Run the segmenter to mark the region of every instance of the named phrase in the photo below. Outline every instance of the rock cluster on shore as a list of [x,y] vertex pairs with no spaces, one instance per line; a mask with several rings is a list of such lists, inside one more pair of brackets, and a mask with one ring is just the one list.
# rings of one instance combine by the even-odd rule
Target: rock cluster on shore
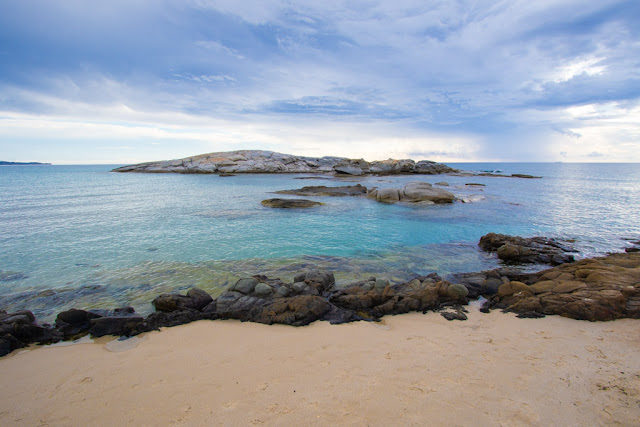
[[402,174],[425,174],[430,175],[456,172],[458,171],[443,164],[425,160],[416,162],[408,159],[397,160],[393,159],[368,162],[362,159],[351,159],[340,157],[306,157],[261,150],[241,150],[239,151],[210,153],[181,159],[143,163],[115,168],[113,172],[177,173],[210,173],[225,174],[248,173],[333,173],[357,176],[371,174],[385,175]]
[[[106,335],[131,336],[163,327],[174,326],[204,319],[234,319],[270,324],[278,323],[301,327],[317,320],[341,323],[362,320],[376,320],[385,315],[450,308],[443,315],[448,319],[465,319],[464,311],[460,306],[481,295],[488,299],[483,310],[498,308],[518,313],[525,317],[540,317],[551,314],[592,321],[625,318],[640,318],[640,253],[621,253],[598,258],[569,262],[541,272],[525,274],[512,266],[489,271],[454,275],[451,280],[445,281],[435,273],[392,285],[387,279],[373,277],[338,288],[332,272],[318,270],[307,270],[296,275],[292,284],[259,275],[241,279],[215,299],[201,289],[191,288],[186,295],[162,294],[152,301],[157,311],[146,317],[139,316],[131,307],[109,310],[67,310],[58,314],[54,325],[38,324],[30,310],[11,313],[0,311],[0,356],[33,343],[49,343],[74,339],[89,334],[97,337]],[[480,246],[491,248],[505,241],[499,248],[516,241],[519,247],[527,249],[522,262],[536,260],[553,263],[560,252],[569,251],[553,239],[536,238],[524,239],[490,233],[481,239]]]
[[470,290],[470,295],[482,295],[489,299],[487,308],[498,308],[517,313],[524,317],[540,317],[546,315],[559,315],[581,320],[602,321],[624,318],[640,318],[640,253],[618,253],[606,256],[569,263],[535,273],[524,274],[513,268],[505,268],[479,273],[457,275],[457,280]]

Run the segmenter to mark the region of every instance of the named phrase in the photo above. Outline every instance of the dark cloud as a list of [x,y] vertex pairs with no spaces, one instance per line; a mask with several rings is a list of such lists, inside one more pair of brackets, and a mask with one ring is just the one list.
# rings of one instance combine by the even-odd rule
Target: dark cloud
[[294,3],[277,0],[214,1],[204,0],[114,0],[106,2],[28,0],[4,3],[0,17],[0,109],[23,114],[84,113],[89,108],[122,105],[137,111],[195,115],[199,117],[227,117],[269,120],[274,118],[295,128],[297,117],[318,118],[320,131],[326,118],[348,118],[365,123],[387,121],[413,127],[417,132],[470,135],[484,144],[483,153],[529,154],[525,135],[548,133],[570,137],[580,137],[579,122],[603,117],[566,117],[553,113],[573,106],[636,103],[640,98],[640,1],[559,0],[541,3],[479,3],[474,1],[440,2],[435,1]]

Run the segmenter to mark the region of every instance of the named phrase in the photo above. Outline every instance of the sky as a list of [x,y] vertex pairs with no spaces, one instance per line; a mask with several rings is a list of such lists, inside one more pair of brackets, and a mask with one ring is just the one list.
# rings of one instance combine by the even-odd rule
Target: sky
[[186,157],[206,152],[257,149],[312,156],[333,155],[366,159],[407,158],[454,162],[495,161],[640,162],[640,0],[507,0],[326,0],[318,2],[285,0],[0,0],[0,160],[75,164],[86,163],[121,164]]

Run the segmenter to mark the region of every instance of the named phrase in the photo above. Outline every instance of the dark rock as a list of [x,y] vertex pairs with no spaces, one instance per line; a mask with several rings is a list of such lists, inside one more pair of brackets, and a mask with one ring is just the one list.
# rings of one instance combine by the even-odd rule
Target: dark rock
[[321,294],[329,290],[335,283],[335,278],[333,273],[322,270],[311,270],[298,274],[294,278],[294,282],[303,282],[315,289]]
[[482,283],[482,294],[489,295],[493,295],[497,293],[498,292],[498,288],[503,284],[502,280],[494,278],[486,278]]
[[281,286],[277,288],[275,297],[286,297],[291,295],[292,290],[290,287],[286,286]]
[[272,199],[263,200],[261,203],[263,206],[273,208],[282,208],[286,209],[291,208],[309,208],[323,205],[323,203],[313,201],[304,199],[283,199],[276,198]]
[[95,337],[99,337],[107,335],[122,336],[130,336],[144,320],[142,317],[134,316],[124,316],[120,317],[102,317],[91,319],[91,327],[88,332]]
[[510,176],[512,177],[530,179],[539,179],[542,177],[538,176],[534,176],[526,174],[511,174]]
[[635,253],[640,252],[640,248],[638,247],[627,247],[629,248],[625,248],[625,252],[630,253]]
[[[169,312],[190,309],[200,310],[210,303],[213,299],[209,294],[202,290],[197,288],[193,288],[188,291],[186,296],[177,294],[162,294],[154,299],[152,302],[157,311]],[[115,313],[116,315],[122,315],[122,313]]]
[[176,310],[195,309],[193,299],[187,296],[175,294],[162,294],[155,298],[152,303],[157,311],[171,312]]
[[229,291],[233,291],[238,292],[242,294],[248,294],[252,293],[259,282],[256,278],[241,278],[233,285],[229,289]]
[[6,334],[1,336],[0,337],[0,357],[4,356],[8,354],[17,349],[26,347],[27,345],[10,334]]
[[200,289],[196,288],[191,288],[187,293],[187,297],[191,298],[193,302],[193,307],[197,310],[201,310],[213,301],[213,298],[206,292]]
[[92,319],[101,317],[100,315],[88,311],[75,309],[69,309],[71,310],[64,311],[58,314],[56,320],[56,329],[62,333],[65,340],[71,340],[87,334],[92,325],[90,321]]
[[271,324],[276,323],[297,326],[303,326],[320,319],[326,313],[330,310],[330,304],[324,299],[318,296],[306,295],[293,296],[295,297],[281,298],[273,300],[262,309],[252,320],[259,323]]
[[27,310],[21,310],[12,313],[0,312],[0,321],[4,323],[31,323],[35,321],[35,317],[31,311]]
[[267,300],[257,297],[244,295],[238,292],[231,292],[227,291],[218,297],[216,301],[217,302],[216,313],[217,316],[224,319],[228,318],[242,320],[244,321],[251,320],[261,311]]
[[367,191],[367,188],[359,184],[352,186],[340,186],[336,187],[318,186],[307,186],[299,189],[276,191],[277,194],[289,194],[303,196],[361,196],[366,195]]
[[80,325],[85,323],[89,324],[89,320],[93,318],[101,317],[100,315],[83,310],[75,309],[73,308],[66,311],[60,312],[57,316],[56,323],[60,322],[64,322],[71,325]]
[[474,299],[484,293],[482,287],[484,282],[486,278],[485,272],[479,272],[475,273],[459,273],[451,275],[451,283],[459,283],[465,286],[469,293],[468,297]]
[[516,317],[521,318],[542,318],[546,317],[544,314],[533,311],[530,311],[526,312],[518,313]]
[[256,285],[254,290],[254,294],[259,297],[264,298],[271,296],[273,294],[273,290],[272,287],[265,283],[260,282]]
[[468,318],[465,313],[460,310],[457,310],[453,311],[443,311],[440,313],[443,317],[449,321],[456,320],[461,320],[463,321],[468,319]]
[[[157,330],[162,327],[172,327],[190,323],[199,320],[207,319],[212,320],[216,318],[209,312],[204,313],[208,306],[201,312],[191,309],[186,309],[181,311],[165,312],[155,312],[146,317],[143,321],[133,325],[130,325],[131,329],[128,333],[123,335],[131,336],[150,331]],[[209,304],[215,304],[215,302]]]
[[14,313],[12,316],[8,317],[3,320],[3,323],[7,324],[20,325],[29,324],[33,322],[33,319],[28,316],[25,314],[20,314]]
[[216,317],[217,307],[217,300],[213,300],[201,310],[207,317],[208,318],[212,320]]
[[353,321],[366,320],[354,312],[350,310],[343,309],[331,303],[329,310],[322,316],[321,320],[328,321],[332,324],[339,324],[353,322]]
[[499,259],[505,262],[512,263],[535,263],[557,265],[574,261],[574,256],[570,254],[574,249],[570,247],[567,241],[542,237],[525,238],[494,233],[490,233],[480,238],[479,247],[488,252],[496,252]]

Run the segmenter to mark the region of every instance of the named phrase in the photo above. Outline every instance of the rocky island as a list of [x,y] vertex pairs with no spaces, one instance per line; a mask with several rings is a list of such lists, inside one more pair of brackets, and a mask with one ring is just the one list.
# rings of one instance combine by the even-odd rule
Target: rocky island
[[357,176],[368,175],[420,174],[429,175],[458,172],[459,171],[443,164],[426,160],[416,161],[408,159],[392,159],[368,162],[363,159],[353,159],[329,156],[321,157],[306,157],[261,150],[241,150],[237,151],[209,153],[180,159],[142,163],[115,168],[112,172],[173,173],[196,174],[196,173],[213,174],[260,173],[332,173]]

